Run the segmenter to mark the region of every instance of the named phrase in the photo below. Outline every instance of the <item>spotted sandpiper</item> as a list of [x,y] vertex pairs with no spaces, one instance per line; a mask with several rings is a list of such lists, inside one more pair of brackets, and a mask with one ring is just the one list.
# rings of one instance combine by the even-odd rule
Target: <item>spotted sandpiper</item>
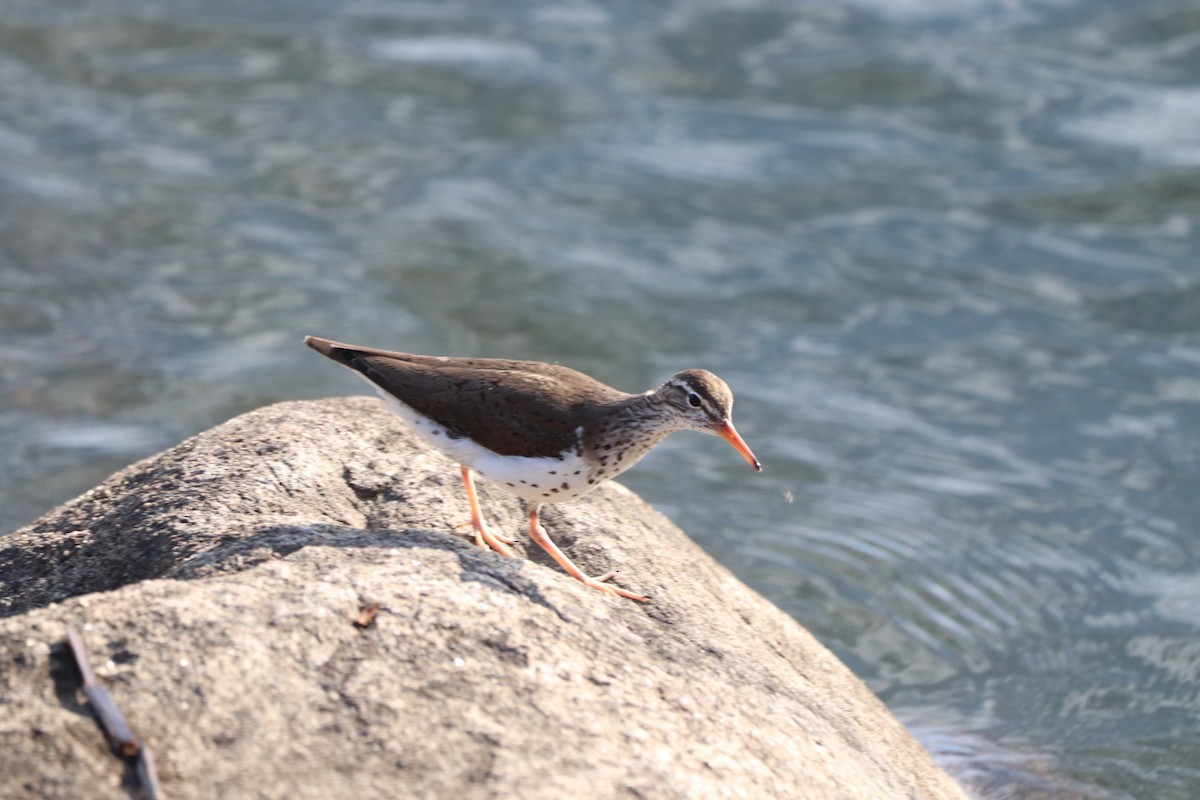
[[308,335],[305,344],[366,378],[393,412],[405,419],[421,439],[460,464],[477,544],[511,557],[513,540],[491,529],[482,519],[471,470],[527,501],[530,536],[569,574],[595,590],[644,602],[650,598],[606,583],[616,573],[587,577],[556,545],[538,522],[542,504],[571,500],[586,494],[603,482],[629,469],[670,432],[693,429],[725,438],[758,472],[762,467],[731,422],[733,396],[726,383],[709,371],[694,369],[678,373],[657,388],[638,395],[621,392],[566,366],[519,360],[426,356],[355,346]]

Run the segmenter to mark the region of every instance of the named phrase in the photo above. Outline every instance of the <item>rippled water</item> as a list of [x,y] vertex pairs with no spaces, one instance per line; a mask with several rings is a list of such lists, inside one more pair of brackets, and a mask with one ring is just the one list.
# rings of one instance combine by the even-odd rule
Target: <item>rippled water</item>
[[299,344],[303,332],[422,352],[518,356],[561,361],[637,391],[686,366],[708,366],[735,386],[738,427],[767,467],[759,477],[716,440],[675,436],[624,481],[672,516],[710,551],[816,633],[874,687],[950,769],[983,798],[1189,799],[1200,796],[1200,245],[1200,8],[1193,3],[1049,0],[885,0],[669,3],[159,2],[10,2],[0,18],[0,530],[13,529],[128,463],[239,412],[277,400],[361,391]]

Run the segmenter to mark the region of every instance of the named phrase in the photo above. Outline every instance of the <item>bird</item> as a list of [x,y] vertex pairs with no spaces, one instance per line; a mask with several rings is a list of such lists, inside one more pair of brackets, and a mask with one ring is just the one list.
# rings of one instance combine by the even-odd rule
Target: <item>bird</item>
[[654,389],[638,394],[622,392],[568,366],[525,360],[420,355],[348,344],[308,335],[305,344],[367,380],[391,410],[405,420],[421,440],[458,463],[470,511],[475,544],[513,558],[512,539],[485,523],[478,501],[474,472],[525,501],[529,515],[529,534],[571,577],[605,594],[647,603],[650,597],[610,584],[614,571],[593,578],[578,568],[550,537],[538,519],[543,505],[578,499],[633,466],[672,431],[693,430],[723,437],[759,473],[762,466],[735,428],[731,418],[734,397],[727,384],[713,373],[698,368],[679,372]]

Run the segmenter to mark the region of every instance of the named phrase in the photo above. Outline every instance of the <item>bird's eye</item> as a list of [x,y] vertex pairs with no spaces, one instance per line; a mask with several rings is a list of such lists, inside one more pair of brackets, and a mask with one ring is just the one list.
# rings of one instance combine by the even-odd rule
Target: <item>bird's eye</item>
[[698,408],[702,406],[702,401],[698,395],[694,393],[689,393],[688,398],[689,405],[694,408]]

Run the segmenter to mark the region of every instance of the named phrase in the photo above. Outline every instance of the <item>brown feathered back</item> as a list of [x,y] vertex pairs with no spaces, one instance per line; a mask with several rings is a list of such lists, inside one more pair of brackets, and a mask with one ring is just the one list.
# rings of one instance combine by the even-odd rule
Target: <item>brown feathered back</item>
[[502,359],[434,357],[355,346],[308,336],[305,343],[320,353],[356,371],[378,387],[459,436],[464,436],[501,455],[556,457],[577,445],[576,428],[591,421],[580,416],[580,404],[588,404],[592,415],[604,407],[622,403],[631,396],[565,366],[537,362]]

